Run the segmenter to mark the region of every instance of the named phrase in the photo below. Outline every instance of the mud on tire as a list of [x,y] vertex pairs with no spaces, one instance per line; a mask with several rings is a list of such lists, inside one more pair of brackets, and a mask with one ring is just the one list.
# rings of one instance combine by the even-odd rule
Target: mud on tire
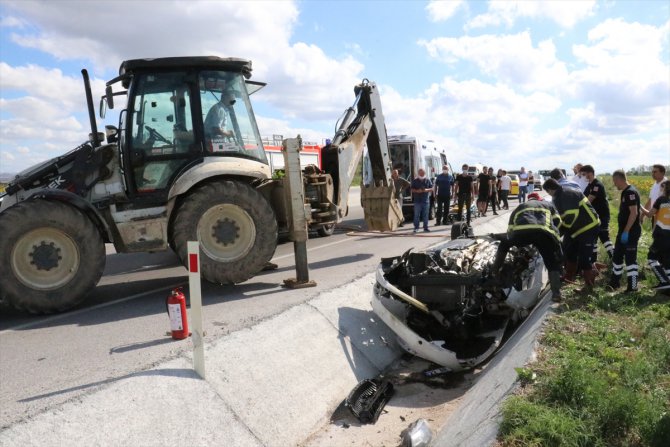
[[41,200],[28,200],[13,206],[0,214],[0,290],[0,298],[17,309],[42,314],[64,311],[83,301],[102,276],[106,259],[104,243],[96,227],[90,219],[77,209],[64,203]]
[[260,193],[250,186],[238,181],[228,180],[205,184],[197,188],[181,201],[175,213],[170,231],[175,250],[184,264],[188,268],[187,242],[198,240],[200,244],[200,260],[202,276],[208,281],[223,284],[243,282],[260,272],[273,255],[277,244],[277,224],[274,212],[270,204]]

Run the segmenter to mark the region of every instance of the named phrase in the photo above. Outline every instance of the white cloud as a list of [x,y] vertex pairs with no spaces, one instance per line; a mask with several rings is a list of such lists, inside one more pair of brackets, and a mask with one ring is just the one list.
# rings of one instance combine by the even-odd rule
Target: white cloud
[[556,58],[556,48],[551,40],[542,41],[535,47],[532,42],[530,33],[526,31],[518,34],[497,36],[493,35],[485,35],[474,37],[465,36],[458,38],[437,38],[430,41],[418,41],[419,45],[425,47],[431,57],[449,63],[453,63],[463,60],[473,63],[485,74],[512,85],[517,85],[527,89],[547,90],[563,84],[567,80],[568,73],[565,64]]
[[[98,71],[111,68],[116,69],[123,60],[135,58],[198,55],[234,56],[253,60],[254,78],[269,84],[258,96],[289,116],[309,118],[339,110],[343,91],[349,99],[354,83],[359,81],[363,66],[351,56],[331,58],[315,45],[290,41],[299,11],[293,1],[259,2],[233,1],[222,2],[196,1],[171,3],[169,8],[156,8],[156,2],[136,2],[133,6],[133,16],[149,18],[139,26],[137,20],[127,20],[128,4],[124,2],[85,2],[64,0],[56,2],[11,1],[7,3],[34,23],[40,31],[36,34],[14,34],[14,41],[23,46],[40,49],[62,60],[91,60]],[[360,47],[354,47],[353,51],[360,54]]]
[[1,153],[3,159],[11,161],[15,160],[16,157],[10,152],[6,151],[2,151]]
[[563,28],[571,28],[579,21],[593,14],[596,8],[595,0],[564,1],[550,0],[540,0],[498,1],[489,1],[489,7],[487,13],[476,16],[466,24],[466,29],[479,28],[490,26],[498,26],[503,24],[509,28],[520,18],[527,18],[536,19],[540,18],[552,20]]
[[[619,19],[605,21],[594,28],[588,33],[590,44],[574,45],[573,53],[583,66],[570,73],[570,81],[567,89],[574,97],[588,104],[588,114],[593,116],[590,127],[606,133],[629,133],[642,132],[659,127],[667,130],[670,117],[670,67],[667,55],[668,23],[660,27],[630,23]],[[590,122],[584,118],[583,123]]]
[[[44,106],[44,102],[50,102],[56,109],[66,112],[85,111],[86,104],[82,78],[76,78],[64,75],[60,69],[53,69],[32,65],[13,67],[4,62],[0,62],[0,95],[4,98],[11,92],[19,92],[43,101],[39,106]],[[100,92],[104,91],[104,81],[92,79],[92,90]],[[38,109],[33,113],[41,113]],[[10,106],[9,103],[2,106]]]
[[545,93],[537,92],[522,96],[503,84],[489,84],[476,80],[458,81],[448,77],[440,83],[432,85],[416,98],[405,98],[391,87],[383,86],[382,93],[383,110],[386,117],[388,131],[398,134],[416,134],[429,137],[445,143],[451,163],[482,162],[510,168],[509,153],[520,150],[522,154],[537,147],[535,128],[542,118],[555,113],[561,105],[557,99]]
[[[156,2],[134,2],[132,16],[143,20],[128,20],[128,3],[107,1],[87,2],[64,0],[57,2],[3,1],[4,7],[31,27],[13,29],[12,40],[19,45],[43,51],[58,59],[66,61],[81,61],[82,66],[93,65],[92,86],[94,98],[98,98],[104,91],[102,77],[111,78],[123,60],[147,57],[209,55],[240,57],[252,60],[255,80],[267,82],[268,86],[253,97],[257,104],[266,103],[284,117],[311,122],[321,119],[332,123],[342,111],[353,102],[353,86],[360,82],[363,65],[352,56],[329,57],[318,46],[300,42],[291,42],[299,11],[294,1],[251,2],[243,1],[205,1],[171,2],[169,8],[156,8]],[[32,65],[16,67],[0,61],[0,97],[4,99],[3,110],[13,115],[1,125],[0,138],[2,149],[16,150],[19,135],[31,136],[59,133],[56,123],[67,127],[58,136],[62,151],[83,140],[88,132],[85,97],[81,79],[64,76],[60,70]],[[263,134],[276,133],[276,129],[260,127]],[[30,97],[12,101],[18,93]],[[361,53],[361,46],[353,46],[350,51]],[[79,126],[78,136],[69,132]]]
[[0,18],[0,27],[15,28],[23,28],[25,25],[24,21],[19,18],[12,16],[5,16]]
[[464,2],[461,0],[430,0],[426,7],[428,14],[428,18],[433,22],[438,22],[445,21],[454,16],[458,9],[465,6]]

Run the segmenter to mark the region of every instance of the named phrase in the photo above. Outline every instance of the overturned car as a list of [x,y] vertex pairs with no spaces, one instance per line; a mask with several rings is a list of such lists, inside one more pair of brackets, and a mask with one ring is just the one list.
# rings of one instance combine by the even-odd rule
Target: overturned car
[[494,278],[493,267],[499,241],[495,235],[477,237],[463,237],[439,243],[422,250],[410,250],[401,256],[383,259],[377,270],[372,303],[373,310],[397,335],[401,347],[412,354],[457,371],[471,368],[487,359],[500,345],[506,333],[525,319],[539,301],[546,281],[546,272],[541,256],[533,246],[513,247],[507,254],[500,274]]

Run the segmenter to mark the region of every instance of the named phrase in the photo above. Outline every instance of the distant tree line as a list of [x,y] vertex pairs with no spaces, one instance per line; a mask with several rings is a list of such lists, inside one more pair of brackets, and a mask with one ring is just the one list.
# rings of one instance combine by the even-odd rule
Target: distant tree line
[[[627,170],[626,173],[628,175],[641,175],[650,174],[652,170],[652,165],[639,165],[639,166]],[[670,165],[666,165],[665,168],[666,168],[666,172],[670,171]]]

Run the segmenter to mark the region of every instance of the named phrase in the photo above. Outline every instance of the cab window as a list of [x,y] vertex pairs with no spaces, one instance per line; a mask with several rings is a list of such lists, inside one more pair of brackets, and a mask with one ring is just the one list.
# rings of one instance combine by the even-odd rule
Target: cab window
[[241,74],[217,71],[202,71],[199,76],[201,112],[205,142],[205,148],[211,155],[236,156],[255,159],[262,162],[267,163],[266,155],[260,140],[244,80]]
[[201,150],[195,139],[191,114],[191,101],[185,72],[144,75],[139,79],[133,102],[130,106],[130,118],[132,122],[130,139],[131,149],[131,162],[133,169],[135,186],[138,192],[151,192],[167,188],[180,169]]

